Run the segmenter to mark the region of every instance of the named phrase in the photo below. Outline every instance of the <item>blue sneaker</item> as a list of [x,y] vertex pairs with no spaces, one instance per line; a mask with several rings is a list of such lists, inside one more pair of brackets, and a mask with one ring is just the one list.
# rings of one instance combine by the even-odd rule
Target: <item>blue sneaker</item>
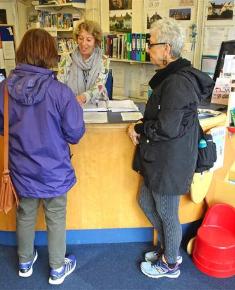
[[36,261],[38,257],[38,254],[36,250],[34,252],[34,256],[32,261],[27,262],[23,263],[19,263],[19,276],[22,277],[30,277],[32,275],[33,271],[33,265]]
[[154,278],[160,278],[164,277],[173,278],[178,278],[180,274],[180,271],[178,263],[176,265],[173,269],[168,267],[168,265],[160,259],[155,263],[147,262],[142,262],[140,268],[141,266],[141,269],[142,273],[149,277]]
[[65,278],[69,275],[75,270],[76,264],[76,259],[74,255],[67,255],[69,256],[65,257],[64,265],[59,269],[51,269],[50,274],[49,280],[49,284],[58,285],[63,283]]

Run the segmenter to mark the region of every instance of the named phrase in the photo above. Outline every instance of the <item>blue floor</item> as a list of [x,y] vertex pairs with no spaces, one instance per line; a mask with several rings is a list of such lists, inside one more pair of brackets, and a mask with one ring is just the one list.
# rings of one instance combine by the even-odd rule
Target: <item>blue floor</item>
[[139,271],[139,264],[143,258],[143,252],[151,248],[151,243],[122,243],[118,244],[73,245],[67,247],[68,252],[76,254],[78,265],[74,273],[67,277],[62,285],[56,286],[52,286],[48,284],[48,274],[49,270],[48,263],[47,247],[43,246],[37,247],[39,255],[39,257],[34,267],[34,272],[32,276],[28,278],[18,278],[17,267],[16,247],[12,246],[0,246],[0,290],[45,290],[49,289],[72,290],[102,290],[167,290],[235,290],[235,277],[224,279],[213,278],[205,275],[197,270],[192,262],[191,258],[183,249],[181,252],[183,259],[183,263],[181,266],[181,276],[177,279],[162,278],[157,280],[146,277]]

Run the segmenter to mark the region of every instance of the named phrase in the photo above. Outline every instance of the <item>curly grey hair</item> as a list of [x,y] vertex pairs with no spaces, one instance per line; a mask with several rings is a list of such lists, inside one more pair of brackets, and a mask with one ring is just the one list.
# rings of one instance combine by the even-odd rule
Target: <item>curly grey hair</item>
[[156,34],[158,43],[168,43],[171,47],[171,53],[172,57],[177,58],[181,56],[181,54],[184,44],[184,37],[181,29],[177,22],[174,19],[170,18],[163,18],[165,19],[158,20],[154,22],[151,26],[150,31],[151,34]]

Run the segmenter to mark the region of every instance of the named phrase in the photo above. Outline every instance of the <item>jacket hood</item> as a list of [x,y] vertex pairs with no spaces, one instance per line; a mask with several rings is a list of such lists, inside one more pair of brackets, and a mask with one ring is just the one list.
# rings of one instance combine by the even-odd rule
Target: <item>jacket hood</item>
[[26,64],[19,64],[11,73],[7,81],[8,89],[10,96],[18,102],[24,105],[32,105],[36,104],[40,102],[44,99],[48,87],[51,81],[55,78],[53,71],[47,69]]
[[186,78],[190,80],[198,96],[200,101],[203,100],[209,99],[211,97],[214,86],[214,81],[205,73],[192,67],[188,68],[186,68],[181,71],[180,73],[182,73]]
[[199,100],[199,101],[204,100],[210,97],[212,93],[214,85],[214,81],[205,73],[199,70],[192,67],[191,63],[187,60],[183,58],[180,58],[172,62],[165,68],[157,71],[156,73],[150,81],[149,84],[152,89],[153,89],[172,74],[179,74],[183,76],[191,82],[198,96]]

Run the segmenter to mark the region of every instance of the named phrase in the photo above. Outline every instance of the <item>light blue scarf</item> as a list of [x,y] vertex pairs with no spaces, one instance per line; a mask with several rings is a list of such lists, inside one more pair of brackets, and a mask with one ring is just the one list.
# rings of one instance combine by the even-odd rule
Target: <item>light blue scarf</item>
[[75,94],[76,95],[80,95],[92,87],[95,83],[98,76],[101,71],[102,67],[102,50],[98,47],[96,47],[93,52],[91,56],[86,60],[83,60],[78,48],[76,49],[72,55],[72,62],[68,78],[67,84],[72,90]]

